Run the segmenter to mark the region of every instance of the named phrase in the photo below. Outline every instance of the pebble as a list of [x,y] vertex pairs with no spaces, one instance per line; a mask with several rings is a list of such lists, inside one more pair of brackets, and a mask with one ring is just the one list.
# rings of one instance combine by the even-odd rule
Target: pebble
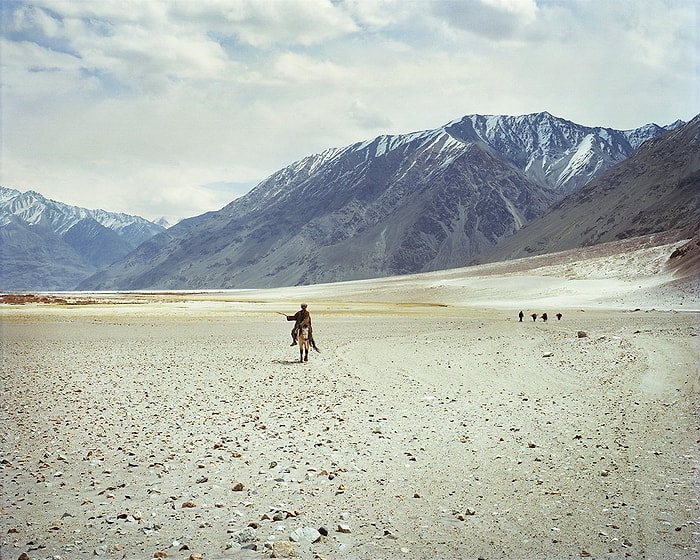
[[307,541],[313,543],[317,542],[321,537],[321,533],[316,529],[312,527],[303,527],[294,530],[290,535],[290,540],[294,542]]
[[247,527],[239,532],[234,538],[235,541],[241,544],[245,544],[250,543],[255,541],[257,537],[257,533],[255,529],[251,527]]
[[293,544],[290,542],[280,541],[276,541],[272,543],[272,551],[271,558],[286,558],[295,557],[296,553]]

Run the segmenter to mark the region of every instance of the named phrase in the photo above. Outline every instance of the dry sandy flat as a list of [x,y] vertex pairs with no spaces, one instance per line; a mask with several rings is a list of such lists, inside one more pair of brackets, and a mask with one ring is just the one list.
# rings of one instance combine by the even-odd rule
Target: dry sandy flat
[[[302,558],[354,559],[503,558],[697,558],[700,551],[698,492],[698,294],[691,288],[678,286],[660,264],[669,248],[625,256],[626,265],[606,256],[572,268],[567,264],[511,272],[489,267],[384,280],[292,289],[186,294],[96,294],[103,303],[92,305],[1,306],[0,553],[1,559],[38,558],[256,558],[294,554]],[[295,312],[301,300],[308,300],[321,353],[312,353],[308,363],[297,363],[298,351],[289,347],[291,324],[275,312]],[[516,319],[518,310],[549,314],[549,322]]]

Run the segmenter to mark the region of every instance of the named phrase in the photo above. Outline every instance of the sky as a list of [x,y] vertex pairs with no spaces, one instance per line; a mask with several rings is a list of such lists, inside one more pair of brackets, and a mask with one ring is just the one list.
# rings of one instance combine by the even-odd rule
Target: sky
[[223,207],[274,172],[306,156],[379,136],[433,129],[468,114],[517,115],[546,111],[582,125],[629,129],[653,122],[663,126],[678,119],[689,120],[700,112],[700,3],[692,0],[1,0],[0,87],[0,185],[22,191],[32,190],[65,203],[173,221]]

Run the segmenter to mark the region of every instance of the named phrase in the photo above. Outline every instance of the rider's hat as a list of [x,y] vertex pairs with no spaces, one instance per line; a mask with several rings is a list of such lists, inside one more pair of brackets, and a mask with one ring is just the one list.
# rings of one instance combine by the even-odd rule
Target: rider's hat
[[307,306],[307,304],[306,303],[302,303],[301,306],[301,308],[306,308]]

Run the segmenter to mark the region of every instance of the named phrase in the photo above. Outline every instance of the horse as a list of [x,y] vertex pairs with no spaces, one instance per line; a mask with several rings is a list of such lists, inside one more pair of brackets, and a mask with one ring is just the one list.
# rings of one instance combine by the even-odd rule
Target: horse
[[304,362],[308,361],[308,356],[310,345],[310,326],[306,323],[301,323],[297,336],[300,354],[300,362]]

